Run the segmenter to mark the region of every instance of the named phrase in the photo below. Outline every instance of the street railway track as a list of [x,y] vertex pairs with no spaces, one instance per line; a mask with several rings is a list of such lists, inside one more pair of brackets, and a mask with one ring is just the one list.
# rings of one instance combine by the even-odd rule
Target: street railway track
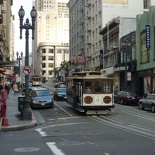
[[104,115],[94,116],[88,116],[92,119],[101,123],[112,126],[113,127],[128,131],[139,135],[144,136],[151,139],[155,140],[155,126],[154,124],[155,120],[151,117],[147,116],[146,118],[144,115],[140,114],[141,115],[136,115],[136,114],[125,111],[118,110],[121,112],[121,115],[116,114],[108,115],[102,116]]

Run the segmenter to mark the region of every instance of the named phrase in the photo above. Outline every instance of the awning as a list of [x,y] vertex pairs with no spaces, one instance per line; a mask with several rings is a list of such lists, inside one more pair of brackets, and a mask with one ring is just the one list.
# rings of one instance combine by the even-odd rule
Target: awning
[[0,67],[10,67],[17,66],[17,61],[2,61],[4,62],[0,62]]

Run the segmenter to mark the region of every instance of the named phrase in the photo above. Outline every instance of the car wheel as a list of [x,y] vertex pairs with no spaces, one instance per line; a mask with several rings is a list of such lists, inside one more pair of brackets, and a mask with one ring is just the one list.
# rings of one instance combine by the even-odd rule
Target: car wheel
[[54,103],[52,101],[50,108],[54,108]]
[[121,105],[125,104],[124,103],[123,99],[121,99],[120,102]]
[[143,110],[144,108],[142,105],[141,101],[139,104],[140,105],[138,105],[140,110]]
[[155,105],[152,105],[151,110],[154,114],[155,112]]

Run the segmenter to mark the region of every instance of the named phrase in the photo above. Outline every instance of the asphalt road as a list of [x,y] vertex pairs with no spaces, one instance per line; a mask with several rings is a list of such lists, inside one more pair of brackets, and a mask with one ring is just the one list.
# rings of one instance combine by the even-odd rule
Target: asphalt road
[[[155,125],[154,114],[148,111],[141,111],[135,106],[130,106],[116,105],[116,108],[106,116],[87,116],[78,112],[73,109],[64,101],[55,101],[55,108],[51,110],[39,110],[44,119],[46,123],[46,126],[40,127],[36,130],[41,136],[48,140],[53,139],[48,144],[51,150],[54,151],[53,148],[56,147],[58,151],[62,152],[62,155],[65,154],[69,155],[74,153],[76,155],[84,154],[85,155],[90,154],[101,155],[99,154],[112,155],[132,155],[141,155],[146,154],[153,155],[155,150],[152,146],[154,146],[155,138]],[[48,87],[52,90],[53,88],[48,83]],[[55,152],[56,155],[58,154]]]
[[[10,132],[6,132],[0,133],[0,149],[2,155],[17,155],[21,154],[44,155],[42,154],[49,155],[101,155],[154,155],[155,149],[154,145],[155,143],[154,133],[155,131],[155,122],[154,118],[155,114],[148,111],[143,111],[139,110],[136,106],[132,106],[116,105],[115,109],[107,115],[103,116],[88,116],[84,114],[78,112],[73,109],[64,101],[55,101],[55,107],[52,109],[47,108],[41,109],[37,109],[33,110],[36,116],[38,121],[38,125],[34,128],[29,129],[21,131]],[[54,89],[49,84],[47,85],[52,89]]]

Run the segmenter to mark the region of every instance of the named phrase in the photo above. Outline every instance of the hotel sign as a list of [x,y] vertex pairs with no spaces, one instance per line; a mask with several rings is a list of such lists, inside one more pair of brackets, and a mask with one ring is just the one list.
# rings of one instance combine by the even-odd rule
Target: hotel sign
[[86,63],[85,57],[81,56],[72,56],[71,59],[71,64],[78,65],[76,66],[81,65],[85,65]]

